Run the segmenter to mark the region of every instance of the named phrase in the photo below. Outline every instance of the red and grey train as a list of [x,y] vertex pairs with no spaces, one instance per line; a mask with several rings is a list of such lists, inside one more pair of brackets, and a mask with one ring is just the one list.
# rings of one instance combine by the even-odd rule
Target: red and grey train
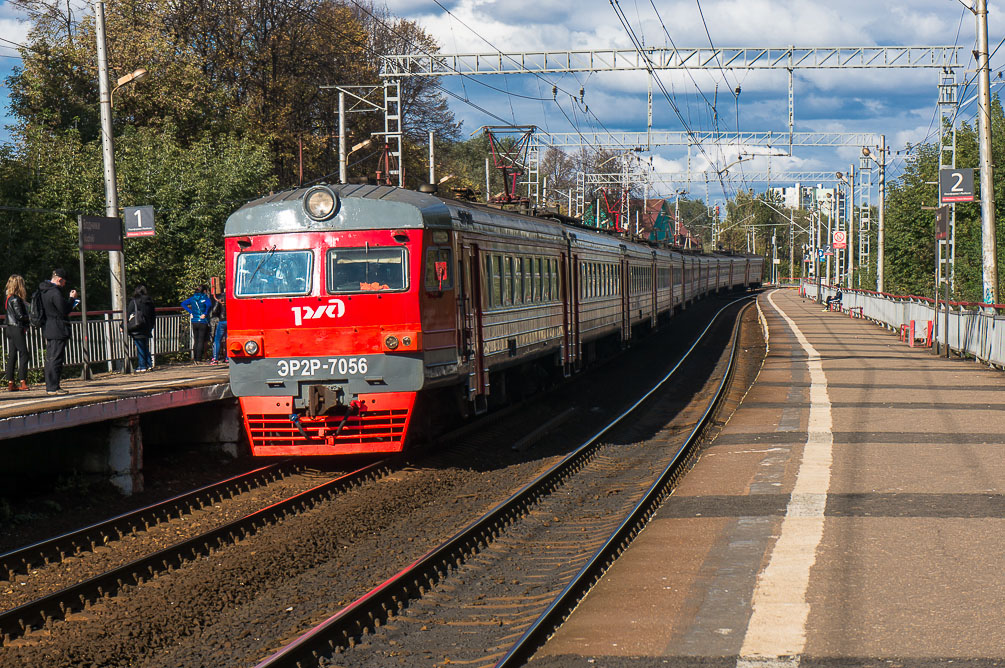
[[254,455],[326,455],[399,452],[419,423],[438,409],[481,411],[504,397],[508,377],[547,368],[571,374],[608,342],[624,344],[695,299],[712,292],[760,286],[764,264],[761,256],[683,253],[563,223],[394,187],[366,185],[320,185],[271,195],[249,203],[229,217],[225,231],[231,390],[240,398],[248,438]]

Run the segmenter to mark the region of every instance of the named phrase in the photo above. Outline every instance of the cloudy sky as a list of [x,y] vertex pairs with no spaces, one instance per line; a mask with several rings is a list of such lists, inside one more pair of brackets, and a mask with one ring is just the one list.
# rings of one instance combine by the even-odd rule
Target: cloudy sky
[[[957,72],[958,79],[972,78],[975,17],[959,0],[844,0],[840,3],[806,0],[614,0],[458,0],[388,0],[390,13],[414,20],[435,37],[444,53],[475,53],[632,48],[632,39],[614,8],[620,8],[637,40],[650,47],[722,47],[963,45],[965,67]],[[620,72],[442,78],[442,85],[472,104],[451,97],[451,106],[468,134],[483,125],[532,124],[551,132],[645,130],[647,78],[645,74]],[[853,70],[795,71],[795,130],[886,134],[895,170],[904,145],[929,140],[936,124],[937,73],[933,70]],[[784,71],[705,70],[688,73],[661,72],[659,78],[684,120],[679,119],[657,86],[654,91],[654,130],[733,131],[787,131],[787,77]],[[859,148],[797,149],[791,157],[770,157],[771,170],[843,171],[857,159]],[[0,0],[0,41],[0,64],[0,76],[6,77],[18,61],[10,42],[23,42],[28,28],[5,1]],[[741,146],[707,145],[692,151],[692,171],[696,173],[712,162],[711,174],[735,161],[740,153],[758,152]],[[651,153],[653,167],[660,172],[686,174],[686,149],[662,148]],[[991,3],[989,17],[991,50],[1005,37],[1005,5]],[[728,171],[732,188],[742,172],[765,171],[769,157],[748,158]],[[992,58],[993,78],[1005,63],[1005,47]],[[976,101],[961,109],[960,118],[970,121],[976,112]],[[692,193],[704,197],[704,187],[691,182]],[[965,101],[977,93],[972,84],[963,97]],[[6,87],[2,88],[0,101],[6,103]],[[583,89],[582,102],[572,99]]]
[[[637,39],[649,47],[715,47],[958,45],[963,47],[964,68],[974,69],[975,16],[958,0],[845,0],[839,3],[810,0],[616,0]],[[415,20],[438,40],[444,53],[469,53],[632,48],[632,40],[609,0],[453,0],[398,0],[387,3],[392,13]],[[930,138],[935,127],[938,74],[935,70],[855,70],[795,71],[795,131],[867,132],[887,135],[894,167],[899,164],[895,151]],[[448,76],[442,81],[449,89],[511,123],[536,125],[552,132],[646,129],[647,78],[644,73],[484,76],[479,80],[511,94],[494,91],[474,80]],[[659,74],[689,129],[696,131],[788,131],[787,75],[784,71],[708,71]],[[771,157],[771,171],[845,171],[857,158],[859,148],[797,149],[792,157]],[[704,156],[693,150],[692,171],[700,170],[710,158],[718,170],[736,160],[743,147],[707,146]],[[657,87],[654,93],[654,129],[681,130],[685,128]],[[686,149],[656,149],[652,163],[660,172],[686,172]],[[468,131],[501,122],[456,99],[451,106]],[[989,31],[992,51],[1005,35],[1005,6],[993,3],[989,12]],[[755,158],[729,169],[730,180],[740,179],[739,171],[765,171],[769,158]],[[583,87],[587,110],[562,92],[552,101],[551,86],[575,94]],[[970,120],[976,112],[976,101],[960,111],[960,118]],[[1005,65],[1005,47],[992,58],[992,69]],[[691,183],[692,193],[704,197],[704,186]],[[963,99],[977,94],[972,84]]]

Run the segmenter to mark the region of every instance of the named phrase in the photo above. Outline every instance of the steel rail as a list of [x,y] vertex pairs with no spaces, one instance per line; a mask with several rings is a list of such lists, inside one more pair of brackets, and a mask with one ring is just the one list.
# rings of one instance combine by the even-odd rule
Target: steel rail
[[260,528],[289,514],[306,510],[320,499],[332,496],[370,479],[375,479],[389,470],[389,460],[381,460],[268,506],[251,514],[82,582],[0,614],[0,634],[5,642],[26,632],[30,628],[64,616],[71,611],[84,607],[87,602],[116,593],[122,587],[139,583],[157,574],[181,565],[186,561],[207,554],[217,548],[253,534]]
[[727,368],[712,400],[684,443],[632,511],[542,614],[531,625],[495,666],[495,668],[513,668],[523,665],[564,621],[615,561],[623,554],[670,494],[697,450],[696,445],[722,402],[734,373],[739,344],[739,332],[743,312],[751,305],[747,304],[741,311],[734,326],[732,345]]
[[527,484],[509,498],[398,573],[262,661],[254,668],[300,668],[337,649],[353,646],[357,638],[381,625],[406,606],[409,599],[440,582],[450,570],[457,568],[466,559],[488,544],[509,526],[528,513],[538,500],[554,491],[588,463],[601,447],[600,439],[647,400],[671,378],[696,348],[721,314],[738,302],[750,297],[734,301],[720,309],[673,368],[656,384],[633,404],[550,469]]
[[0,555],[0,574],[5,573],[8,580],[12,580],[18,572],[26,572],[40,563],[45,564],[87,551],[138,530],[146,530],[151,526],[213,503],[215,499],[223,500],[225,494],[229,492],[231,498],[243,488],[246,492],[266,481],[273,481],[302,466],[283,461],[234,476],[79,529],[16,549]]

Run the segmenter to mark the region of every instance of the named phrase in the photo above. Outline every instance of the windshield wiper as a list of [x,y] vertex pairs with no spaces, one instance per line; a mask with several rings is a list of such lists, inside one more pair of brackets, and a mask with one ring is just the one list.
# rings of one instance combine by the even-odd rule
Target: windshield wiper
[[249,283],[254,279],[257,273],[264,263],[273,254],[277,247],[275,243],[266,253],[248,280]]

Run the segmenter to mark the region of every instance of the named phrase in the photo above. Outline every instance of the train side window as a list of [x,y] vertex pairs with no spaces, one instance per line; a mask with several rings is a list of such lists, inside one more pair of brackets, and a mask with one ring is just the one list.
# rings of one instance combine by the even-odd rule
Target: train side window
[[313,252],[309,250],[276,251],[274,246],[272,250],[240,253],[237,258],[236,269],[236,297],[302,295],[310,293],[313,261]]
[[485,261],[484,280],[482,281],[485,291],[485,299],[486,305],[490,307],[495,305],[494,299],[493,280],[493,256],[489,255],[484,256]]
[[550,260],[546,258],[542,260],[541,277],[542,282],[541,287],[541,299],[545,302],[550,301],[551,297],[551,293]]
[[510,255],[503,258],[503,274],[502,278],[503,288],[503,305],[512,305],[513,301],[513,259]]
[[433,291],[449,290],[453,288],[452,253],[450,247],[431,247],[427,249],[425,273],[425,289]]
[[493,305],[498,306],[502,305],[503,301],[502,272],[502,258],[498,255],[493,255],[492,279]]
[[536,257],[532,260],[533,264],[533,281],[532,285],[533,289],[532,300],[536,303],[540,303],[542,300],[542,278],[541,274],[542,260],[540,257]]
[[524,303],[530,303],[534,301],[534,257],[524,257]]
[[523,303],[523,258],[517,257],[514,260],[514,279],[513,302],[515,304],[519,304]]

